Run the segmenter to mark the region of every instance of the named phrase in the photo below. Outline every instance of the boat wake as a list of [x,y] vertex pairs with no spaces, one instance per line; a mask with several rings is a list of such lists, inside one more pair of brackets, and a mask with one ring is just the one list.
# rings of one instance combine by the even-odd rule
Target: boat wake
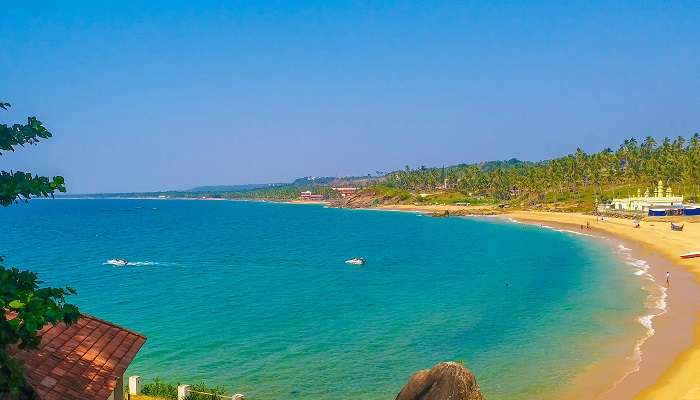
[[137,261],[135,262],[118,259],[111,259],[104,262],[103,265],[110,265],[120,267],[129,266],[151,266],[160,265],[160,263],[152,261]]

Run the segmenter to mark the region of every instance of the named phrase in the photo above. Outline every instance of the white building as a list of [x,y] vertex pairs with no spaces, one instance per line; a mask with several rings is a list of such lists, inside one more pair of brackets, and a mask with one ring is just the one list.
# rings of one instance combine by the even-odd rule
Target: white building
[[684,196],[674,196],[670,186],[664,189],[663,181],[659,181],[657,185],[652,196],[647,188],[642,196],[640,188],[637,191],[637,195],[633,197],[621,198],[614,198],[606,208],[614,210],[627,211],[648,212],[650,208],[658,208],[679,207],[683,205]]

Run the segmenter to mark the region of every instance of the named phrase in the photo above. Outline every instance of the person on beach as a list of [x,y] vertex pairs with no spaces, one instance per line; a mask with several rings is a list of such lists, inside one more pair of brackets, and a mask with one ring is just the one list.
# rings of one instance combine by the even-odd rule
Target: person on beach
[[670,283],[670,272],[667,271],[666,274],[666,279],[667,287]]
[[589,231],[591,229],[590,224],[587,220],[586,227]]

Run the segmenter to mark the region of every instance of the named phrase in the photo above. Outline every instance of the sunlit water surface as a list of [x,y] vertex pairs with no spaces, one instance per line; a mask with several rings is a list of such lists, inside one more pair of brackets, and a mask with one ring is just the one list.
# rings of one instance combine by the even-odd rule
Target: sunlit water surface
[[[79,294],[73,300],[86,312],[141,332],[149,338],[128,372],[149,379],[158,376],[172,382],[219,384],[254,399],[392,399],[412,372],[445,360],[461,360],[474,371],[488,399],[530,399],[565,388],[584,367],[605,357],[603,344],[628,336],[646,296],[634,276],[604,243],[594,239],[495,220],[426,217],[409,213],[330,209],[324,207],[242,202],[126,200],[44,200],[0,209],[0,254],[6,255],[8,265],[34,269],[47,284],[75,286]],[[104,263],[110,258],[125,258],[137,265],[118,268]],[[344,264],[345,259],[364,256],[368,263],[361,267]]]

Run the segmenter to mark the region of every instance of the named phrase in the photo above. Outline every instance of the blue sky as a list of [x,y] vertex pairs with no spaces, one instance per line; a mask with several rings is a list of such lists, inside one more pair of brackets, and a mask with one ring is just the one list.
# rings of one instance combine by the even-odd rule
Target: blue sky
[[533,161],[570,153],[578,146],[589,152],[618,145],[626,137],[690,135],[700,129],[700,3],[696,1],[650,2],[524,2],[389,2],[298,1],[288,2],[199,1],[137,2],[14,2],[3,5],[0,20],[0,98],[13,104],[12,112],[0,112],[0,123],[18,122],[30,115],[37,115],[55,135],[51,141],[1,158],[1,169],[25,169],[51,175],[63,174],[72,193],[184,189],[198,185],[285,181],[304,175],[350,175],[422,165],[438,165],[516,157]]

